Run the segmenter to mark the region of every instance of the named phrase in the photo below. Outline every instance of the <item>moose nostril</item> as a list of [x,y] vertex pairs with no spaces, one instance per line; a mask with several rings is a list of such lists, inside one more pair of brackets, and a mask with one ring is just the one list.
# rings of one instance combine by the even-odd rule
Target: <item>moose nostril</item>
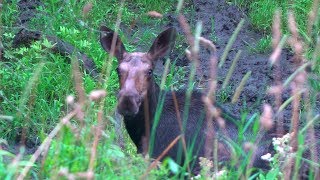
[[120,114],[125,115],[133,115],[137,113],[138,113],[139,108],[140,104],[140,102],[137,97],[137,95],[130,93],[131,94],[125,93],[119,93],[119,99],[118,109],[120,113]]

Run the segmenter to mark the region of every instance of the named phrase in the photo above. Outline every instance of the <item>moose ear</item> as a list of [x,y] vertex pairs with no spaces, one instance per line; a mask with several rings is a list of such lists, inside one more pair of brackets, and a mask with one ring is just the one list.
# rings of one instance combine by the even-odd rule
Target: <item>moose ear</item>
[[171,27],[159,34],[155,40],[154,41],[148,53],[152,60],[153,59],[157,59],[163,57],[166,53],[167,51],[173,47],[176,37],[176,29],[172,27]]
[[[124,46],[122,42],[117,33],[110,29],[105,26],[101,26],[100,29],[100,42],[104,50],[109,53],[115,56],[118,60],[119,61],[121,61],[123,58],[124,53],[126,53],[125,47]],[[115,40],[114,47],[114,49],[112,49],[112,43],[113,39]]]

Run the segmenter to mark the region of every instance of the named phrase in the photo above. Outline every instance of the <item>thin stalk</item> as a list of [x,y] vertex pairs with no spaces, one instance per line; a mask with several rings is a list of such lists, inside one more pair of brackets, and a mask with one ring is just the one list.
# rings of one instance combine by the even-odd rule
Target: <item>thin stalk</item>
[[239,33],[241,29],[244,24],[245,20],[243,19],[241,19],[241,20],[237,26],[231,37],[228,42],[220,59],[219,68],[221,68],[225,62],[226,59],[228,54],[231,49],[232,46],[235,41],[237,36]]
[[223,89],[225,89],[229,82],[234,71],[238,61],[242,52],[242,50],[239,50],[236,55],[232,62],[232,63],[231,67],[230,67],[226,77],[223,83],[222,88]]
[[235,93],[232,99],[232,103],[236,103],[238,100],[243,89],[245,84],[249,78],[251,74],[251,71],[247,72],[246,74],[242,79],[239,85],[236,89]]

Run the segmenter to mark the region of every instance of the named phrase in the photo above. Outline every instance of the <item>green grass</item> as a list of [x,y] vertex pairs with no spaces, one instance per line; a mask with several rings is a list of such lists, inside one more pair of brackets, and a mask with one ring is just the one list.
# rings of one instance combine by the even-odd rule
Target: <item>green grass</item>
[[[4,58],[0,63],[0,99],[1,103],[0,114],[13,117],[13,120],[0,120],[0,138],[8,141],[10,147],[17,143],[23,133],[34,143],[42,142],[59,121],[71,108],[65,102],[66,97],[71,94],[76,95],[71,71],[70,59],[53,53],[49,49],[51,45],[45,40],[32,43],[30,47],[11,48],[12,41],[16,32],[16,20],[18,13],[17,0],[10,3],[5,3],[1,15],[1,20],[4,27],[2,35],[2,42],[6,48]],[[116,1],[91,1],[93,5],[90,12],[84,17],[82,10],[87,1],[61,1],[52,0],[44,2],[44,6],[37,9],[39,13],[37,17],[30,22],[30,30],[42,30],[43,34],[54,35],[71,44],[94,60],[100,71],[106,62],[106,54],[102,49],[98,40],[98,31],[100,24],[105,24],[113,29],[117,15],[120,10],[120,3]],[[88,115],[86,126],[80,131],[85,140],[79,140],[66,128],[54,139],[43,164],[36,164],[31,172],[30,176],[34,178],[57,177],[60,170],[64,167],[71,173],[87,170],[91,150],[87,148],[92,141],[91,125],[95,124],[96,116]],[[109,157],[97,159],[95,169],[95,177],[102,179],[107,173],[109,177],[121,177],[125,178],[130,176],[135,179],[145,172],[147,164],[143,163],[141,156],[136,155],[135,150],[126,135],[126,148],[124,152],[115,144],[115,134],[112,121],[109,117],[107,121],[110,126],[105,130],[105,134],[98,146],[98,157]],[[161,13],[165,13],[174,7],[172,2],[149,3],[137,0],[133,2],[127,2],[123,5],[120,33],[128,51],[135,51],[136,46],[149,46],[151,42],[159,31],[156,27],[137,33],[132,39],[127,39],[126,32],[135,19],[138,26],[142,24],[159,25],[164,21],[150,18],[146,13],[151,10],[156,10]],[[111,63],[112,67],[111,75],[107,75],[108,80],[104,85],[100,85],[85,73],[83,78],[85,93],[102,86],[108,92],[104,102],[106,115],[111,117],[116,101],[116,91],[118,87],[118,78],[116,72],[112,70],[117,66],[117,62],[114,58]],[[25,166],[25,161],[21,161],[19,166],[8,169],[9,165],[6,159],[12,159],[13,155],[6,155],[6,151],[1,150],[0,173],[1,177],[13,177],[17,171]],[[163,174],[159,171],[155,173],[159,177]],[[129,161],[124,153],[131,155]],[[97,110],[87,109],[93,113]],[[121,167],[131,167],[130,170]],[[74,121],[75,125],[79,125],[77,121]],[[23,159],[29,159],[28,155]]]
[[[6,51],[5,56],[5,61],[0,63],[2,67],[0,72],[1,82],[1,90],[3,95],[7,100],[3,102],[2,113],[7,115],[18,116],[16,111],[19,105],[19,101],[21,95],[39,63],[45,63],[44,67],[36,84],[30,91],[32,96],[36,97],[30,102],[26,102],[20,106],[25,106],[25,111],[20,119],[24,119],[26,115],[31,122],[14,121],[14,124],[9,123],[1,124],[0,128],[5,131],[1,131],[0,136],[14,139],[20,128],[26,125],[32,131],[27,134],[31,137],[35,137],[37,133],[41,131],[46,132],[53,127],[59,117],[63,115],[65,98],[69,94],[74,94],[71,76],[71,70],[68,62],[65,58],[55,54],[42,47],[45,42],[35,42],[29,48],[23,47]],[[93,6],[90,12],[84,17],[82,12],[82,8],[87,1],[67,1],[69,2],[51,0],[44,3],[47,8],[41,7],[38,8],[39,18],[35,18],[31,23],[30,29],[39,29],[44,30],[42,33],[50,35],[56,35],[65,41],[70,43],[93,59],[100,70],[106,62],[105,55],[97,39],[98,35],[97,30],[102,23],[105,23],[112,28],[120,8],[120,3],[115,3],[118,1],[92,1]],[[142,1],[137,1],[134,3],[126,3],[123,9],[122,24],[128,28],[134,19],[142,17],[144,23],[154,24],[154,22],[161,23],[161,20],[152,20],[145,13],[151,10],[155,10],[164,13],[174,6],[173,4],[164,2],[155,4]],[[17,0],[5,5],[2,15],[2,21],[7,27],[3,35],[3,41],[4,45],[10,47],[15,31],[9,31],[15,28],[14,24],[17,13]],[[156,28],[152,28],[138,33],[129,40],[135,43],[129,42],[126,35],[122,38],[125,44],[131,44],[126,46],[128,51],[134,51],[137,44],[146,44],[150,45],[150,41],[155,37]],[[118,88],[118,81],[116,73],[112,71],[108,82],[105,87],[109,93],[106,104],[109,110],[113,109],[116,102],[115,94],[114,90]],[[87,93],[98,87],[97,83],[87,75],[84,75],[85,89]],[[116,66],[116,62],[114,59],[111,65]]]
[[[271,32],[271,24],[272,26],[274,12],[279,8],[282,12],[282,21],[284,26],[283,30],[287,31],[286,25],[287,23],[287,14],[290,9],[292,9],[296,17],[298,25],[299,31],[302,34],[306,34],[306,29],[307,25],[308,13],[310,12],[313,1],[311,0],[300,0],[296,1],[291,5],[289,0],[278,1],[264,0],[231,0],[229,1],[243,8],[247,8],[249,10],[248,14],[253,26],[259,30],[263,30],[269,33]],[[320,30],[315,30],[318,35]]]
[[[281,10],[281,24],[283,33],[289,34],[288,23],[288,14],[289,10],[292,10],[295,16],[298,28],[298,31],[300,35],[306,42],[314,45],[316,41],[316,37],[320,35],[320,22],[319,17],[315,25],[312,34],[308,36],[307,30],[308,24],[309,12],[311,11],[313,0],[302,0],[294,1],[294,3],[290,3],[293,1],[287,0],[278,1],[266,0],[230,0],[228,1],[242,8],[248,9],[248,15],[249,19],[253,26],[256,31],[262,31],[266,36],[260,40],[257,46],[253,49],[258,52],[268,52],[267,50],[271,47],[265,46],[271,42],[265,40],[269,39],[272,33],[272,29],[273,17],[276,10]],[[318,18],[320,15],[318,13]]]

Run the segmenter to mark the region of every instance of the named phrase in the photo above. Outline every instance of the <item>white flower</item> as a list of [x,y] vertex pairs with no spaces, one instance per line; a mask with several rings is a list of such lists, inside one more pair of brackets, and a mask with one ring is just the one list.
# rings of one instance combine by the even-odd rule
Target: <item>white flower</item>
[[216,173],[216,177],[220,177],[224,175],[226,172],[226,170],[222,170]]
[[262,160],[269,161],[269,162],[273,160],[273,158],[270,153],[268,153],[262,156],[261,157]]

